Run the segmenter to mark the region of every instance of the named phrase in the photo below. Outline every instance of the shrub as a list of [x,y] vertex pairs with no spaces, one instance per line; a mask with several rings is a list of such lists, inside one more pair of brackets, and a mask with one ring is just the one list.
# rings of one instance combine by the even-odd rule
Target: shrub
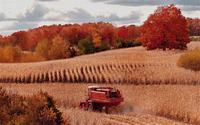
[[164,50],[168,48],[171,49],[184,49],[186,48],[186,44],[189,43],[189,33],[187,25],[187,21],[183,15],[181,13],[180,9],[177,9],[174,5],[170,5],[170,6],[163,7],[159,7],[155,12],[154,14],[150,15],[150,17],[144,23],[142,27],[141,28],[141,35],[140,42],[141,40],[143,46],[150,50],[159,48]]
[[179,59],[177,63],[178,66],[188,69],[196,71],[200,71],[200,50],[199,48],[194,50],[193,50],[186,53],[182,55]]
[[125,41],[121,39],[118,39],[117,42],[117,48],[122,48],[135,47],[140,46],[143,44],[141,42],[133,41]]
[[101,42],[100,46],[97,48],[96,49],[97,52],[108,50],[110,49],[109,45],[107,43],[103,42]]
[[26,118],[28,122],[28,123],[32,123],[40,125],[41,124],[56,125],[60,125],[62,123],[62,119],[61,112],[55,107],[55,103],[52,97],[51,97],[46,93],[40,92],[39,94],[35,95],[31,98],[28,99],[28,110],[27,108],[28,116],[27,114]]
[[200,36],[191,36],[190,39],[190,41],[200,41]]
[[23,125],[59,125],[63,124],[63,120],[61,112],[56,108],[53,98],[46,93],[41,92],[36,95],[29,97],[24,97],[17,95],[12,94],[8,94],[6,91],[1,88],[0,89],[0,124],[7,125],[14,125],[18,124]]

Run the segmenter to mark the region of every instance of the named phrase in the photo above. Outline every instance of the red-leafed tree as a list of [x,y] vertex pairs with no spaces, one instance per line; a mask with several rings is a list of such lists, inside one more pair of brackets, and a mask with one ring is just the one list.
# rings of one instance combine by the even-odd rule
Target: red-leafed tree
[[121,40],[123,40],[127,42],[127,41],[132,42],[137,41],[137,37],[138,39],[140,35],[140,27],[133,25],[131,25],[127,27],[123,26],[118,28],[118,38]]
[[24,31],[21,31],[14,33],[10,36],[12,36],[12,42],[11,40],[12,44],[17,45],[19,45],[20,46],[22,50],[26,50],[26,51],[30,49],[28,44],[30,44],[30,42],[28,40],[28,33]]
[[128,31],[126,27],[124,26],[120,27],[118,29],[118,35],[119,39],[127,40],[128,38]]
[[4,40],[2,35],[0,35],[0,45],[3,45]]
[[[20,48],[24,51],[33,51],[36,45],[37,45],[37,41],[33,39],[35,38],[34,37],[37,37],[35,36],[36,35],[32,36],[30,32],[23,31],[19,31],[19,32],[14,33],[9,37],[7,38],[9,38],[11,43],[15,46],[17,45],[21,47]],[[38,37],[40,36],[39,34]]]
[[170,5],[165,7],[160,7],[156,10],[154,14],[150,15],[141,28],[141,37],[140,39],[144,47],[147,47],[148,50],[150,50],[158,48],[165,50],[166,48],[171,49],[184,49],[186,48],[186,44],[189,43],[189,34],[187,25],[187,21],[183,15],[181,13],[180,9],[176,8],[174,5]]
[[60,34],[64,39],[68,41],[73,45],[77,45],[79,40],[84,39],[86,37],[84,32],[80,26],[81,25],[76,24],[74,25],[72,25],[63,27],[60,33]]

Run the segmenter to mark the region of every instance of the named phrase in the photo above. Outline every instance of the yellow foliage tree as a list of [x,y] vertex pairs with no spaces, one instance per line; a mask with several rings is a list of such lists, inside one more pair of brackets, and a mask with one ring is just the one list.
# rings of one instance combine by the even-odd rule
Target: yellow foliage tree
[[69,42],[64,40],[61,36],[57,35],[52,41],[52,45],[50,47],[49,52],[48,50],[48,55],[50,59],[61,59],[70,57],[69,48],[70,46]]
[[38,43],[36,47],[36,54],[37,54],[47,59],[48,59],[48,52],[50,48],[50,44],[48,40],[46,39],[44,39]]

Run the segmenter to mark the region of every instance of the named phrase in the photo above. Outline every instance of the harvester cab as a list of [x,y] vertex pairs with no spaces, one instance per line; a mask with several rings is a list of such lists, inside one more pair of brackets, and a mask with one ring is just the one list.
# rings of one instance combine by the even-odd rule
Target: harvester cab
[[108,87],[91,86],[89,86],[88,89],[88,97],[85,101],[81,102],[80,103],[80,108],[84,109],[85,110],[102,111],[104,108],[106,113],[107,111],[108,113],[108,108],[114,106],[118,106],[122,101],[123,103],[123,98],[119,90],[114,88]]

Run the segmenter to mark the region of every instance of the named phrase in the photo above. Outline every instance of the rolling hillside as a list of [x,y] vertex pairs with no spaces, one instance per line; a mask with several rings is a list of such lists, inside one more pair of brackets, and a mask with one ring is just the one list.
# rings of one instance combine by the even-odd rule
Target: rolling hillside
[[[73,58],[64,60],[60,60],[44,62],[33,63],[7,64],[0,64],[0,82],[23,83],[53,82],[61,82],[90,83],[121,83],[144,84],[200,84],[200,74],[192,71],[183,69],[176,66],[176,63],[179,56],[185,52],[183,51],[173,50],[167,51],[157,50],[151,51],[147,51],[142,47],[136,47],[134,48],[112,50],[104,52],[88,55]],[[196,47],[200,47],[200,44],[196,42],[189,43],[189,49],[193,49]]]
[[[200,73],[177,67],[176,63],[179,56],[188,50],[182,51],[175,50],[165,51],[159,50],[147,51],[142,47],[113,50],[69,59],[35,63],[7,64],[0,64],[0,82],[5,83],[0,85],[10,93],[15,93],[26,96],[42,91],[40,90],[47,92],[54,97],[66,121],[67,121],[72,125],[82,124],[89,125],[152,125],[186,125],[190,123],[197,125],[200,123],[199,110],[200,98],[199,100],[200,90],[199,86],[200,80]],[[86,89],[88,85],[98,84],[105,83],[104,86],[109,86],[118,88],[122,91],[125,101],[117,108],[110,109],[111,114],[83,111],[78,109],[80,101],[86,99]],[[200,44],[196,42],[192,42],[188,46],[190,50],[200,46]],[[14,84],[16,83],[34,83],[32,84]],[[70,84],[72,83],[85,83],[83,84]],[[38,84],[40,83],[50,83],[48,84]],[[62,82],[67,84],[58,84]]]

